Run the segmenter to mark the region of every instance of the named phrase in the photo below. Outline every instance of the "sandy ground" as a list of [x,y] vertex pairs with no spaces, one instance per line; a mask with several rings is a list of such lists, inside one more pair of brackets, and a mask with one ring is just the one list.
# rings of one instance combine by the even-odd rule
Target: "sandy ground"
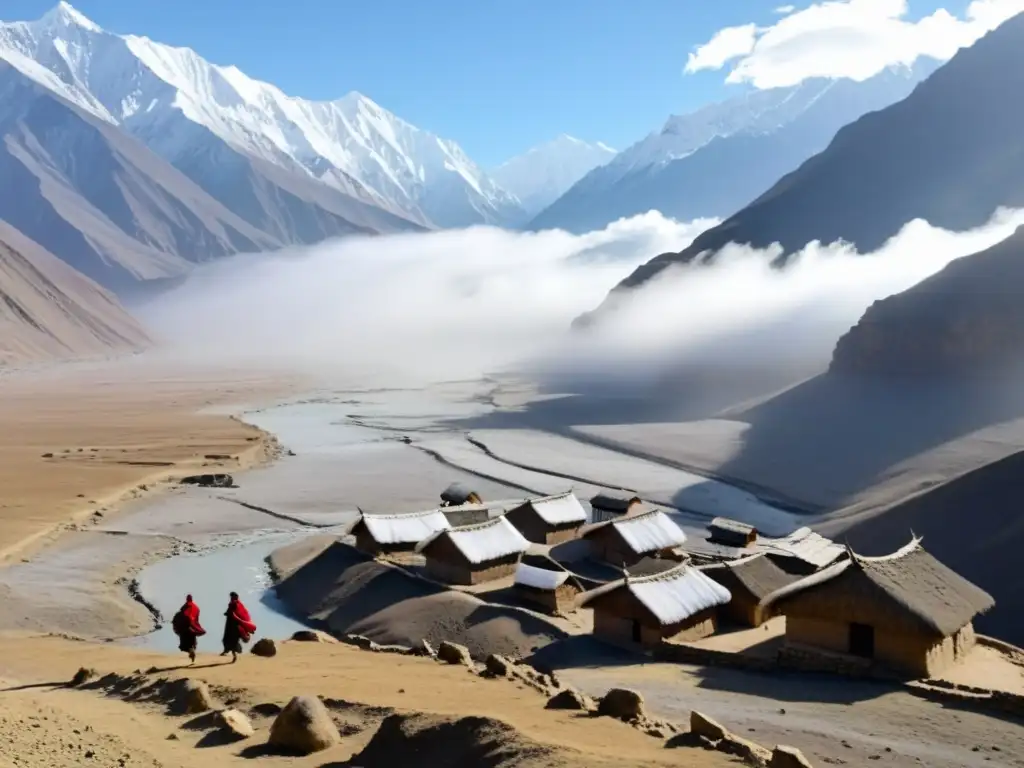
[[203,407],[265,398],[288,387],[281,378],[230,372],[169,375],[168,371],[134,364],[93,367],[69,366],[0,378],[0,487],[4,488],[0,511],[0,558],[10,557],[55,532],[60,526],[108,512],[125,499],[137,497],[170,478],[200,471],[239,470],[265,459],[269,445],[265,434],[228,416],[198,414]]
[[[545,710],[543,697],[531,689],[470,674],[464,668],[441,665],[430,660],[369,653],[339,645],[286,643],[277,657],[269,660],[246,656],[236,666],[203,656],[192,670],[179,669],[166,657],[56,639],[0,637],[0,675],[15,684],[0,692],[0,738],[17,745],[18,765],[40,768],[58,765],[118,765],[118,759],[126,758],[124,765],[207,766],[251,763],[241,755],[262,737],[260,732],[248,743],[196,750],[201,735],[181,728],[186,719],[168,717],[160,707],[129,703],[83,691],[53,688],[83,665],[124,675],[156,665],[169,675],[187,675],[206,681],[212,690],[239,700],[235,705],[284,704],[295,694],[314,694],[360,705],[448,717],[470,716],[490,718],[509,724],[531,741],[556,747],[555,757],[520,763],[529,766],[658,766],[681,765],[705,768],[738,764],[723,755],[690,749],[667,751],[663,743],[616,721]],[[336,748],[305,759],[261,757],[259,765],[341,766],[367,742],[368,733],[355,732]],[[385,762],[367,763],[366,768],[384,768]]]

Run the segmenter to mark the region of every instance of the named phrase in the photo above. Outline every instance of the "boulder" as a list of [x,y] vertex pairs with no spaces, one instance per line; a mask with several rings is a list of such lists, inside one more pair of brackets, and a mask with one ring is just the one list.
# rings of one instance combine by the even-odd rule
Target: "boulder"
[[704,738],[710,741],[716,742],[726,738],[729,734],[726,728],[712,719],[695,710],[691,711],[690,724],[690,731],[695,734]]
[[297,696],[290,701],[276,718],[271,726],[268,745],[284,751],[302,754],[310,754],[324,750],[340,741],[340,735],[327,710],[322,701],[314,696]]
[[555,709],[585,711],[590,711],[595,708],[593,701],[583,693],[574,689],[568,688],[561,691],[548,700],[545,708],[550,709]]
[[351,634],[345,634],[342,639],[343,642],[364,650],[372,650],[376,645],[373,641],[366,637],[361,635]]
[[812,768],[811,764],[799,749],[784,745],[777,745],[771,754],[771,757],[768,763],[768,768]]
[[498,654],[490,654],[485,661],[485,667],[487,672],[494,677],[508,677],[511,671],[512,666],[508,659]]
[[635,720],[645,717],[645,705],[643,697],[640,693],[629,689],[621,689],[617,688],[611,690],[601,698],[598,707],[598,714],[613,717],[624,720]]
[[337,639],[323,632],[315,630],[299,630],[294,633],[291,639],[295,641],[306,642],[331,643],[338,643]]
[[470,653],[467,647],[447,641],[442,641],[438,648],[437,655],[438,659],[448,664],[455,665],[464,665],[471,668],[473,664]]
[[741,758],[748,765],[765,766],[772,755],[769,750],[755,743],[728,732],[727,731],[725,737],[717,742],[716,749],[721,752]]
[[262,638],[253,644],[251,649],[251,653],[258,656],[269,658],[277,655],[277,647],[275,641],[270,638]]
[[226,709],[216,713],[216,721],[221,731],[234,739],[239,740],[251,737],[256,732],[249,718],[243,713],[236,709]]
[[75,673],[70,682],[70,686],[79,686],[96,678],[98,674],[96,670],[91,668],[82,667]]
[[230,474],[217,473],[219,474],[209,474],[195,475],[184,477],[180,480],[180,484],[185,484],[196,485],[202,487],[212,487],[229,488],[235,486],[233,478]]
[[215,702],[205,682],[189,679],[182,679],[175,683],[175,693],[173,707],[177,714],[199,714],[215,708]]

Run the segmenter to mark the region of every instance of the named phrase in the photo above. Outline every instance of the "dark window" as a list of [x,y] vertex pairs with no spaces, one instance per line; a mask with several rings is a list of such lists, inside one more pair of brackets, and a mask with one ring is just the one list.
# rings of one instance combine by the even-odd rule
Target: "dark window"
[[642,634],[641,625],[638,620],[632,620],[632,638],[633,642],[640,643],[642,642]]
[[849,624],[849,651],[851,654],[871,659],[874,655],[875,636],[874,638],[874,627],[869,625],[854,623]]

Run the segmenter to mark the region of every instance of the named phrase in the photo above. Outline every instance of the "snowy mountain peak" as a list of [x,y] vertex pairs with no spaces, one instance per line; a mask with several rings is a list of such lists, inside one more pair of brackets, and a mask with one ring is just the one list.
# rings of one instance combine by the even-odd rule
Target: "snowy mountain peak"
[[62,0],[57,5],[45,14],[39,21],[40,27],[55,27],[59,28],[76,27],[92,32],[103,32],[102,28],[76,9],[70,4]]
[[589,143],[567,134],[562,134],[552,140],[537,146],[504,163],[493,171],[492,175],[500,184],[518,197],[524,209],[531,214],[538,212],[553,202],[590,171],[610,161],[615,155],[615,151],[603,143]]
[[108,33],[63,1],[37,22],[0,23],[0,55],[9,50],[34,61],[62,83],[61,91],[95,113],[111,119],[174,165],[188,162],[197,154],[196,142],[210,133],[236,150],[351,195],[356,188],[360,198],[417,223],[449,227],[484,223],[504,225],[522,223],[526,218],[515,196],[500,188],[455,143],[408,124],[357,91],[334,101],[313,101],[290,96],[273,85],[253,79],[237,67],[214,65],[190,48],[168,46],[145,37]]

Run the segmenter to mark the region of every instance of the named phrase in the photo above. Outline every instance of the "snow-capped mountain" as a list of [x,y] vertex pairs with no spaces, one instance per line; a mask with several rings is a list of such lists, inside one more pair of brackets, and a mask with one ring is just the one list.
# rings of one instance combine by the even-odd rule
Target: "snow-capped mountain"
[[[0,51],[28,58],[55,74],[81,106],[102,114],[145,143],[158,154],[193,175],[193,179],[212,192],[212,180],[195,163],[196,156],[208,153],[211,136],[254,159],[337,190],[356,200],[422,225],[446,227],[483,223],[520,223],[524,215],[515,196],[503,190],[467,157],[457,144],[410,125],[359,93],[351,93],[336,101],[316,102],[288,96],[275,86],[254,80],[235,67],[213,65],[191,49],[170,47],[141,36],[112,34],[99,27],[63,1],[38,21],[0,24]],[[242,215],[238,204],[224,202]]]
[[792,87],[746,92],[732,99],[704,107],[689,114],[671,117],[661,129],[619,153],[611,162],[590,172],[530,223],[531,229],[564,228],[578,233],[600,228],[618,219],[654,210],[681,220],[729,216],[770,186],[774,181],[823,148],[843,125],[907,97],[916,85],[936,68],[939,63],[922,59],[913,68],[895,67],[865,81],[812,79]]
[[507,161],[493,170],[490,174],[500,185],[517,197],[526,213],[532,216],[547,207],[593,169],[606,164],[616,155],[615,150],[600,142],[590,143],[564,134],[551,141],[533,148]]

